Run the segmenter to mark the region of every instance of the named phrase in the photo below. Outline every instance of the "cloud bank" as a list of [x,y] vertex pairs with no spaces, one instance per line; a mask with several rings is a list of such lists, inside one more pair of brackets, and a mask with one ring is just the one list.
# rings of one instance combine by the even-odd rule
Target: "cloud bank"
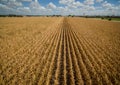
[[[109,2],[105,0],[84,0],[81,2],[77,0],[59,0],[58,3],[59,4],[54,4],[54,2],[50,2],[47,4],[43,6],[38,0],[0,0],[0,14],[15,14],[32,15],[52,15],[56,14],[63,15],[115,15],[120,16],[120,4],[117,5]],[[117,4],[118,3],[120,3],[120,0],[118,0]],[[27,6],[26,4],[27,2]]]

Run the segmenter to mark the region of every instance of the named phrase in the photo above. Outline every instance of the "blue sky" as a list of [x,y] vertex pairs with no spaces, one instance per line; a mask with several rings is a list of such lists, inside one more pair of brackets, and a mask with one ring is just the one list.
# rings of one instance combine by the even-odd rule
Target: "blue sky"
[[31,15],[51,15],[55,14],[64,15],[70,15],[68,14],[75,15],[84,15],[82,14],[87,15],[119,15],[120,17],[120,0],[0,0],[0,14],[14,14]]

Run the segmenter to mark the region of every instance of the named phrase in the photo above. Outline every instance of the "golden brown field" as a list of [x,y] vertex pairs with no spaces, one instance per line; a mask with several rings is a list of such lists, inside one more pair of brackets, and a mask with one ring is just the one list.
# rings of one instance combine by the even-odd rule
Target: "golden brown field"
[[24,17],[22,18],[0,18],[0,85],[120,85],[120,22],[116,22],[93,19],[81,18],[73,17],[75,18],[61,17]]

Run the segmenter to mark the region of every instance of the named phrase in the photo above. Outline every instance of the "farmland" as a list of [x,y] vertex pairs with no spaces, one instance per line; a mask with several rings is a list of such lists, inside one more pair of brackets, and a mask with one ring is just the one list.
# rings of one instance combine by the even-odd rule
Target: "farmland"
[[88,19],[84,18],[72,17],[36,17],[8,18],[9,17],[3,18],[1,16],[0,21],[0,85],[119,85],[120,83],[120,67],[119,69],[120,63],[120,22],[115,22],[88,18]]

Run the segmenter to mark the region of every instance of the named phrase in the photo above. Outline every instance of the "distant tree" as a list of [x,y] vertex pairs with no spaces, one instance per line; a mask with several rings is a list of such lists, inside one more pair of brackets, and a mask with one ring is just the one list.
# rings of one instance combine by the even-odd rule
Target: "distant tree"
[[74,17],[74,15],[68,15],[68,17]]
[[73,17],[74,17],[74,15],[70,16]]
[[111,21],[113,19],[110,18],[107,20]]
[[71,15],[68,15],[68,17],[71,17]]
[[85,16],[85,18],[88,18],[88,16]]
[[101,17],[101,19],[104,19],[104,17]]

